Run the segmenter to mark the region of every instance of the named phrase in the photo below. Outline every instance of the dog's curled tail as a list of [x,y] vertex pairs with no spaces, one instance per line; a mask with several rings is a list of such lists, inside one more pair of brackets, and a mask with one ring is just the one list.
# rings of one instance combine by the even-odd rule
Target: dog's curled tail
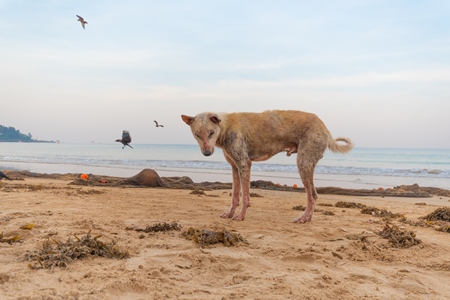
[[[330,135],[328,143],[328,147],[332,152],[339,153],[346,153],[350,151],[354,146],[354,145],[349,138],[337,137],[339,138],[333,139]],[[346,144],[337,143],[339,142],[343,142]]]

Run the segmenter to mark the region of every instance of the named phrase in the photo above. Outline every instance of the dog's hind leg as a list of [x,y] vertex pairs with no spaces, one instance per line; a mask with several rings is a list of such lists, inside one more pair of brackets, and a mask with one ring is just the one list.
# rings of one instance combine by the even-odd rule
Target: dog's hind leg
[[298,150],[297,163],[301,179],[304,186],[307,198],[307,204],[304,213],[299,217],[293,220],[294,222],[301,223],[310,222],[314,211],[318,195],[314,186],[314,174],[315,166],[322,156],[326,148],[326,143],[316,143],[318,142],[310,144],[306,143],[303,145],[307,147],[300,146]]

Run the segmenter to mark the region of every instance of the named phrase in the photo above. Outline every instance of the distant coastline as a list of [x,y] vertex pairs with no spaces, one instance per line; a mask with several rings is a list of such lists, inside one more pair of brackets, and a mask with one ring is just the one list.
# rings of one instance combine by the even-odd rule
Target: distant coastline
[[8,142],[12,143],[16,142],[19,143],[23,142],[30,143],[59,143],[59,141],[46,141],[35,139],[32,138],[32,134],[31,133],[25,134],[22,133],[18,130],[13,127],[0,125],[0,142]]
[[26,141],[18,140],[0,140],[0,144],[1,142],[14,143],[45,143],[58,143],[55,141],[51,141],[35,140],[24,140]]

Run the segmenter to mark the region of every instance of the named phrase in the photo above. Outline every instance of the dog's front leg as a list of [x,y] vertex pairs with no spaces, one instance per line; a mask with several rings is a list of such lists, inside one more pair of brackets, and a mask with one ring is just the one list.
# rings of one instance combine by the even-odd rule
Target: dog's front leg
[[241,166],[239,170],[240,186],[241,184],[242,192],[242,205],[241,212],[237,215],[233,217],[233,220],[244,220],[245,218],[247,208],[250,207],[250,177],[251,161],[244,165],[246,166]]
[[236,209],[239,204],[239,199],[240,195],[241,185],[237,168],[234,164],[230,162],[232,169],[233,184],[232,185],[232,201],[231,206],[228,212],[224,212],[221,216],[223,218],[232,218],[234,215]]

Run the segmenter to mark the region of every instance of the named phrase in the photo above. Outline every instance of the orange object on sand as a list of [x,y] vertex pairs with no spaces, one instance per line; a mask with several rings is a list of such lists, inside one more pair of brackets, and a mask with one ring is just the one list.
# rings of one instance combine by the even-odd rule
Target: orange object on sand
[[297,188],[298,187],[297,184],[293,184],[293,188]]
[[383,191],[385,189],[381,187],[378,188],[379,191]]
[[103,179],[104,180],[102,180],[99,182],[103,184],[107,183],[107,181]]
[[86,174],[84,173],[80,175],[80,178],[84,180],[88,180],[89,178],[90,177]]
[[276,183],[276,186],[280,186],[280,183]]

